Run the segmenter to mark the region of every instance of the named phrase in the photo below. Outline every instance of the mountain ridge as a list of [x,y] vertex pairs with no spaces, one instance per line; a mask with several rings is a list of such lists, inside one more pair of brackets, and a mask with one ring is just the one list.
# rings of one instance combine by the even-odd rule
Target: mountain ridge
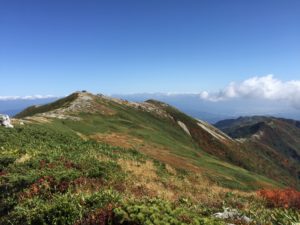
[[272,117],[258,116],[252,117],[241,117],[234,120],[227,120],[221,121],[215,125],[233,138],[242,142],[250,148],[254,148],[263,153],[264,157],[268,157],[275,164],[288,171],[291,175],[295,177],[296,181],[299,180],[300,170],[300,131],[299,121],[289,119]]
[[[240,156],[239,149],[240,143],[227,136],[227,135],[208,124],[191,117],[181,112],[168,104],[155,100],[151,100],[141,103],[137,103],[105,96],[100,94],[96,95],[86,92],[76,92],[67,97],[46,105],[27,109],[15,117],[32,122],[46,122],[64,129],[68,129],[86,139],[94,139],[98,141],[104,141],[110,144],[128,146],[136,148],[148,155],[164,162],[183,169],[189,168],[197,168],[196,171],[203,171],[211,179],[223,185],[231,187],[239,186],[245,188],[255,188],[255,183],[259,186],[255,178],[245,173],[247,171],[240,170],[241,165],[245,170],[250,168],[244,159]],[[253,181],[252,185],[243,182],[248,179]],[[234,178],[228,179],[228,175]]]

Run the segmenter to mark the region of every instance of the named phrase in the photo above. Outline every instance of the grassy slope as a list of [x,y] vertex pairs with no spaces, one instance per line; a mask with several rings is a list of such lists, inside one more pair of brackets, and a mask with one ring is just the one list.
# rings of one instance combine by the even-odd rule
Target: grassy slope
[[[191,117],[181,112],[175,108],[171,106],[161,102],[154,100],[149,100],[148,102],[159,106],[165,109],[176,121],[180,121],[184,122],[187,126],[195,142],[209,153],[216,156],[221,159],[239,166],[248,170],[253,171],[260,174],[265,175],[274,179],[278,182],[282,182],[288,185],[291,180],[289,175],[283,171],[276,165],[270,166],[269,163],[273,163],[256,149],[251,146],[242,145],[235,142],[226,141],[228,143],[220,142],[219,140],[213,139],[207,132],[203,132],[203,130],[197,125],[198,121]],[[219,165],[215,164],[218,169],[216,170],[223,170]],[[232,181],[226,180],[222,182],[230,183]],[[227,172],[229,172],[226,168]],[[243,178],[247,179],[246,177]]]
[[[167,118],[160,117],[155,114],[136,109],[132,107],[117,103],[109,100],[94,96],[95,105],[103,105],[117,113],[112,115],[100,114],[94,114],[80,113],[81,121],[65,120],[56,120],[49,124],[43,125],[62,131],[71,131],[83,135],[88,138],[98,134],[107,135],[112,134],[123,135],[122,139],[129,139],[124,141],[130,142],[131,136],[141,141],[132,146],[143,152],[159,160],[169,163],[178,168],[191,170],[197,173],[203,173],[222,186],[246,190],[251,190],[271,185],[279,185],[268,178],[263,177],[231,164],[218,159],[219,158],[232,161],[236,164],[245,166],[250,164],[245,162],[250,158],[242,155],[237,155],[233,145],[226,145],[215,140],[212,140],[210,135],[199,127],[196,120],[180,112],[174,108],[159,102],[153,100],[149,102],[162,108],[168,112],[176,121],[179,120],[185,123],[188,127],[193,137],[188,136],[174,121]],[[78,97],[77,93],[74,94],[50,104],[45,105],[37,108],[31,107],[16,116],[18,117],[25,117],[55,109],[67,107],[72,101]],[[118,141],[114,140],[113,144],[119,146]],[[207,152],[217,156],[218,158],[206,153]]]
[[1,145],[0,158],[0,225],[17,224],[33,224],[37,225],[48,224],[85,225],[100,224],[104,225],[113,224],[153,224],[157,225],[162,224],[187,225],[185,224],[221,225],[238,222],[233,220],[223,221],[215,219],[210,215],[216,212],[222,211],[223,207],[239,208],[244,213],[254,219],[257,224],[292,224],[291,215],[300,216],[295,210],[277,210],[267,209],[262,201],[247,195],[231,192],[221,189],[197,175],[190,173],[184,173],[160,162],[151,159],[135,150],[109,146],[89,140],[85,142],[70,129],[59,122],[46,124],[31,124],[23,126],[18,126],[14,129],[7,129],[0,127],[0,141]]
[[[106,102],[110,108],[117,112],[117,114],[110,116],[99,114],[82,114],[80,115],[83,120],[79,121],[65,120],[56,120],[51,125],[47,124],[47,126],[52,126],[60,130],[69,129],[78,133],[78,132],[87,136],[99,133],[105,134],[114,133],[119,133],[129,135],[144,141],[142,145],[156,146],[159,150],[166,152],[163,156],[159,155],[163,152],[156,151],[151,152],[151,146],[144,152],[159,160],[172,164],[172,166],[183,169],[190,169],[184,166],[186,162],[200,169],[194,172],[200,172],[205,174],[212,180],[218,182],[219,185],[226,187],[244,190],[251,190],[272,185],[278,186],[279,184],[265,177],[261,176],[220,160],[200,149],[195,141],[190,137],[175,123],[171,123],[169,119],[158,117],[156,115],[112,102]],[[144,151],[143,146],[136,146],[138,150]]]
[[[126,201],[141,195],[151,197],[146,193],[147,187],[137,187],[143,189],[141,194],[133,185],[144,183],[138,182],[142,176],[135,177],[136,170],[143,168],[153,171],[143,171],[144,178],[149,174],[149,178],[154,177],[156,183],[162,185],[160,191],[164,197],[164,192],[184,193],[184,188],[190,191],[191,187],[183,187],[182,191],[180,186],[184,184],[182,178],[177,178],[176,171],[171,174],[166,170],[163,164],[155,163],[150,159],[134,150],[119,148],[101,144],[91,141],[84,141],[66,129],[58,130],[56,126],[30,125],[7,130],[0,126],[0,139],[1,143],[0,162],[0,224],[76,224],[106,224],[106,213],[110,215],[115,208],[114,224],[119,224],[128,218],[122,215],[123,210],[128,210]],[[179,215],[175,216],[173,210],[178,210],[192,221],[204,221],[205,216],[201,216],[195,212],[188,211],[182,207],[174,206],[161,199],[146,203],[156,207],[170,207],[170,211],[158,215],[180,224],[184,222]],[[90,217],[95,217],[96,210],[104,211],[98,215],[101,219],[95,222],[90,221]],[[163,187],[162,182],[169,182],[170,178],[173,182],[172,190]],[[206,224],[224,224],[209,217]],[[133,173],[125,168],[132,168],[136,165],[139,165]],[[152,195],[158,196],[160,194],[152,191]],[[144,204],[135,202],[133,204]]]
[[[189,167],[191,170],[191,165],[186,165],[186,157],[189,163],[200,167],[202,172],[206,172],[210,177],[227,186],[245,189],[253,189],[256,184],[261,181],[266,182],[265,178],[253,179],[250,186],[248,181],[245,184],[237,174],[241,173],[240,168],[241,167],[251,171],[274,178],[278,181],[284,180],[288,175],[283,175],[279,173],[280,169],[273,170],[274,167],[267,171],[259,165],[266,165],[266,160],[258,155],[248,154],[242,146],[232,142],[224,143],[214,138],[207,132],[198,126],[198,121],[170,106],[154,100],[149,100],[148,102],[164,110],[176,120],[174,121],[167,118],[159,117],[151,113],[146,112],[96,96],[93,96],[87,93],[87,95],[92,96],[96,105],[115,111],[117,114],[113,116],[105,114],[80,114],[83,120],[79,122],[69,121],[65,121],[60,125],[60,129],[64,129],[64,125],[81,134],[88,135],[108,134],[115,135],[114,139],[130,139],[134,137],[142,141],[147,146],[141,146],[141,143],[133,145],[140,150],[161,160],[183,168]],[[53,103],[38,107],[31,107],[16,116],[21,117],[31,116],[35,114],[66,107],[81,94],[75,93],[67,97]],[[185,122],[193,137],[190,137],[179,127],[175,121]],[[227,174],[220,175],[217,171],[224,167],[226,171],[230,172],[230,176],[235,175],[233,179],[228,178]],[[233,168],[230,164],[221,164],[219,158],[238,166]],[[243,179],[248,180],[251,175],[247,174]],[[118,141],[110,141],[110,144],[119,144]],[[217,158],[210,156],[215,155]],[[178,157],[174,158],[175,154]]]

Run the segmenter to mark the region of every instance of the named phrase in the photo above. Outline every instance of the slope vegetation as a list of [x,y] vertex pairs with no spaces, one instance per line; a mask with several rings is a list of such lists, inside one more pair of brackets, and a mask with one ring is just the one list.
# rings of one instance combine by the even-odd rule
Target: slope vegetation
[[[272,205],[279,198],[267,198],[271,192],[262,191],[258,197],[253,190],[281,187],[280,183],[266,177],[234,165],[228,155],[238,156],[238,148],[243,145],[207,123],[191,118],[167,104],[152,100],[142,103],[135,103],[84,92],[78,92],[56,102],[44,106],[32,107],[18,115],[18,119],[14,119],[15,129],[0,128],[0,225],[29,224],[42,225],[46,224],[99,225],[128,225],[159,224],[182,225],[192,224],[199,225],[251,224],[285,224],[290,225],[300,220],[297,198],[286,198]],[[300,194],[292,189],[281,193],[293,193]]]
[[213,181],[224,187],[246,190],[252,190],[263,187],[278,185],[270,179],[251,172],[238,166],[243,164],[247,161],[241,158],[242,154],[237,151],[240,145],[239,143],[230,138],[225,134],[208,124],[190,117],[174,108],[164,103],[152,100],[142,103],[135,103],[93,94],[79,92],[59,101],[65,104],[60,108],[52,107],[58,105],[58,102],[43,106],[40,106],[49,109],[49,111],[41,113],[38,106],[36,112],[32,111],[27,115],[26,110],[17,117],[21,115],[28,121],[48,121],[42,125],[53,127],[53,129],[66,130],[74,133],[87,140],[91,139],[112,145],[121,147],[134,148],[147,155],[162,162],[167,163],[176,168],[195,172],[195,173],[204,175]]
[[300,216],[296,209],[272,209],[267,207],[268,203],[254,195],[222,188],[211,182],[201,175],[175,168],[152,158],[133,149],[116,147],[91,140],[84,140],[69,129],[59,129],[51,124],[41,124],[31,123],[20,126],[16,125],[16,129],[7,129],[0,126],[0,140],[1,144],[0,161],[0,225],[6,225],[33,224],[38,225],[51,224],[78,225],[127,225],[160,224],[185,225],[189,224],[222,225],[229,223],[241,224],[242,216],[224,219],[214,217],[214,213],[221,212],[224,207],[238,209],[241,215],[246,215],[257,224],[290,224],[299,220]]

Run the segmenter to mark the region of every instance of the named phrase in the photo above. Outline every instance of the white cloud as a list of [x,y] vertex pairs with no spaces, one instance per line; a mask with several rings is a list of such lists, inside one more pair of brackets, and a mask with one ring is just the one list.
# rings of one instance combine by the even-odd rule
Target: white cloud
[[0,96],[0,101],[17,100],[31,100],[44,99],[55,98],[55,96],[51,95],[33,95],[31,96]]
[[238,83],[233,82],[228,85],[224,88],[217,92],[213,93],[209,93],[206,91],[200,92],[200,98],[206,100],[215,102],[225,100],[237,98],[247,98],[268,100],[281,101],[287,101],[295,107],[300,108],[300,80],[282,81],[276,78],[272,75],[266,75],[268,76],[257,77],[253,77],[242,82]]

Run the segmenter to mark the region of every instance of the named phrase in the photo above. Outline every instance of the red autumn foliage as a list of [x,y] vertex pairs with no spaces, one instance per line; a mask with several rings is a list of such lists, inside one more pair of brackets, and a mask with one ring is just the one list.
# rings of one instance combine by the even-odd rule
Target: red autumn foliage
[[64,165],[67,169],[72,169],[70,168],[81,170],[81,166],[71,161],[70,160],[63,157],[61,157],[60,160]]
[[300,192],[295,190],[291,188],[286,188],[288,189],[282,189],[266,190],[262,190],[258,191],[258,195],[262,197],[266,200],[267,204],[268,208],[269,207],[275,208],[273,207],[293,208],[300,209]]
[[62,157],[56,162],[50,162],[52,163],[45,161],[47,160],[40,160],[39,165],[40,169],[47,168],[53,169],[54,168],[62,164],[65,168],[70,169],[76,169],[81,170],[81,169],[80,165],[76,164],[73,162],[63,157]]
[[71,182],[71,183],[73,186],[74,187],[80,189],[97,190],[104,185],[104,180],[101,178],[94,178],[80,177]]
[[7,173],[4,171],[0,171],[0,177],[3,176],[5,176]]
[[70,185],[70,182],[65,181],[57,182],[54,177],[50,176],[44,176],[40,178],[34,183],[29,187],[29,189],[19,195],[21,199],[30,198],[37,195],[43,195],[48,196],[50,197],[52,193],[56,192],[65,193],[68,189]]
[[80,221],[74,224],[76,225],[102,225],[111,224],[111,223],[113,219],[113,207],[110,203],[108,206],[102,209],[98,209],[88,215]]

